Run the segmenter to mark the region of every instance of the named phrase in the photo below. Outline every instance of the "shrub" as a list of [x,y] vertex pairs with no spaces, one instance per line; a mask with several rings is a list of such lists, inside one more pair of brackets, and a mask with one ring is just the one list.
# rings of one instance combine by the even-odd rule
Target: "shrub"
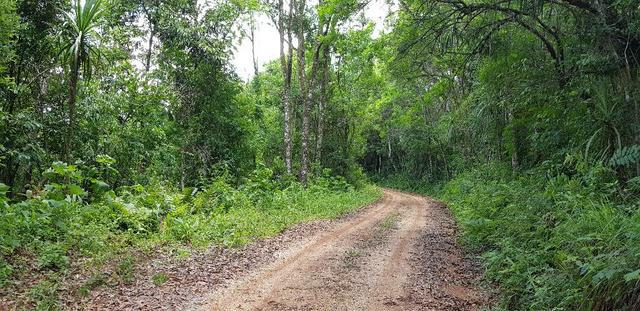
[[[243,245],[255,239],[276,234],[299,221],[335,217],[369,202],[381,195],[376,188],[369,186],[357,190],[344,179],[326,170],[322,176],[310,181],[310,186],[306,188],[294,181],[276,179],[270,169],[260,166],[241,186],[234,186],[223,176],[202,187],[185,189],[180,192],[165,184],[154,182],[148,185],[123,186],[113,190],[100,180],[118,175],[111,167],[113,161],[102,155],[98,161],[97,168],[81,164],[76,166],[57,162],[45,173],[48,182],[43,191],[31,193],[30,198],[20,202],[10,202],[6,196],[6,186],[0,185],[0,284],[6,284],[16,269],[29,269],[31,264],[8,259],[23,253],[34,255],[36,268],[54,273],[69,267],[69,252],[90,257],[110,256],[117,257],[144,243],[161,243],[203,247],[212,244],[227,246]],[[124,283],[133,282],[135,261],[132,256],[126,256],[117,263],[116,272]],[[94,285],[88,284],[82,291],[87,293]]]
[[62,245],[58,243],[54,243],[44,242],[38,251],[39,254],[37,260],[37,267],[41,269],[46,268],[51,268],[62,269],[67,267],[69,263],[69,259],[66,255],[66,250]]
[[571,174],[533,171],[512,177],[502,166],[488,165],[461,175],[446,184],[441,196],[449,203],[462,227],[464,244],[480,254],[486,267],[486,277],[499,285],[502,292],[501,305],[507,309],[638,309],[640,271],[640,214],[638,201],[621,201],[615,194],[618,186],[612,176],[615,172],[603,166],[591,166],[582,168],[574,162],[569,164]]

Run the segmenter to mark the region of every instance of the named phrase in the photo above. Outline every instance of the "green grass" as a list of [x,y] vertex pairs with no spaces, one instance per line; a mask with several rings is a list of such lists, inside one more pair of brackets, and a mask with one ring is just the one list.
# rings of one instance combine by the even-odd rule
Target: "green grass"
[[79,294],[83,297],[87,297],[92,290],[101,286],[105,285],[107,282],[106,276],[101,274],[97,274],[90,277],[79,289]]
[[130,255],[123,258],[117,266],[116,272],[119,277],[124,284],[132,284],[135,280],[135,259]]
[[154,285],[159,286],[160,286],[168,281],[168,276],[164,273],[158,273],[152,276],[152,281]]
[[28,293],[29,299],[33,306],[35,310],[56,310],[61,309],[58,300],[59,295],[57,291],[59,286],[55,278],[48,278],[42,280],[31,288]]
[[167,227],[165,238],[188,242],[198,246],[204,246],[214,243],[229,246],[243,245],[257,238],[269,237],[277,234],[292,225],[304,221],[334,218],[354,210],[375,200],[381,195],[379,190],[372,186],[366,186],[361,189],[343,192],[328,191],[317,188],[285,190],[271,193],[269,198],[255,205],[246,197],[242,195],[235,197],[236,203],[235,207],[223,213],[208,214],[204,213],[190,214],[177,211],[168,215],[166,221]]
[[378,228],[382,231],[388,231],[397,227],[397,225],[400,215],[398,212],[394,212],[383,219],[378,226]]

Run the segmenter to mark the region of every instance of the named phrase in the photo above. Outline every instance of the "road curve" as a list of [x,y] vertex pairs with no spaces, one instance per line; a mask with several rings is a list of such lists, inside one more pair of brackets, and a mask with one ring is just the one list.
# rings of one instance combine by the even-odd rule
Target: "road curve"
[[457,244],[455,224],[447,208],[438,202],[426,197],[385,189],[382,200],[345,222],[339,223],[328,230],[316,234],[280,252],[274,262],[213,292],[198,309],[203,310],[477,310],[487,303],[487,297],[476,286],[480,276],[474,263],[465,258]]

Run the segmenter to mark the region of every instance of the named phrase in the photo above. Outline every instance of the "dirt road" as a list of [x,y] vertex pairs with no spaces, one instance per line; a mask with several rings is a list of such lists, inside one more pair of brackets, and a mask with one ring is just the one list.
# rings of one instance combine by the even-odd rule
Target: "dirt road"
[[477,268],[468,260],[464,258],[456,242],[456,228],[448,209],[438,202],[419,196],[385,189],[383,199],[356,216],[314,234],[278,251],[272,262],[210,293],[204,303],[193,307],[202,310],[476,310],[486,303],[487,298],[476,286],[479,276]]

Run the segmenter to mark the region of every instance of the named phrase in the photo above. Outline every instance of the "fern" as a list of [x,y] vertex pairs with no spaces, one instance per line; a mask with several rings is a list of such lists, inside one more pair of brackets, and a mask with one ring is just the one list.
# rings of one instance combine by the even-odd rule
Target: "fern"
[[609,165],[614,167],[623,166],[628,166],[637,163],[640,158],[640,145],[632,145],[621,148],[617,149],[609,160]]

